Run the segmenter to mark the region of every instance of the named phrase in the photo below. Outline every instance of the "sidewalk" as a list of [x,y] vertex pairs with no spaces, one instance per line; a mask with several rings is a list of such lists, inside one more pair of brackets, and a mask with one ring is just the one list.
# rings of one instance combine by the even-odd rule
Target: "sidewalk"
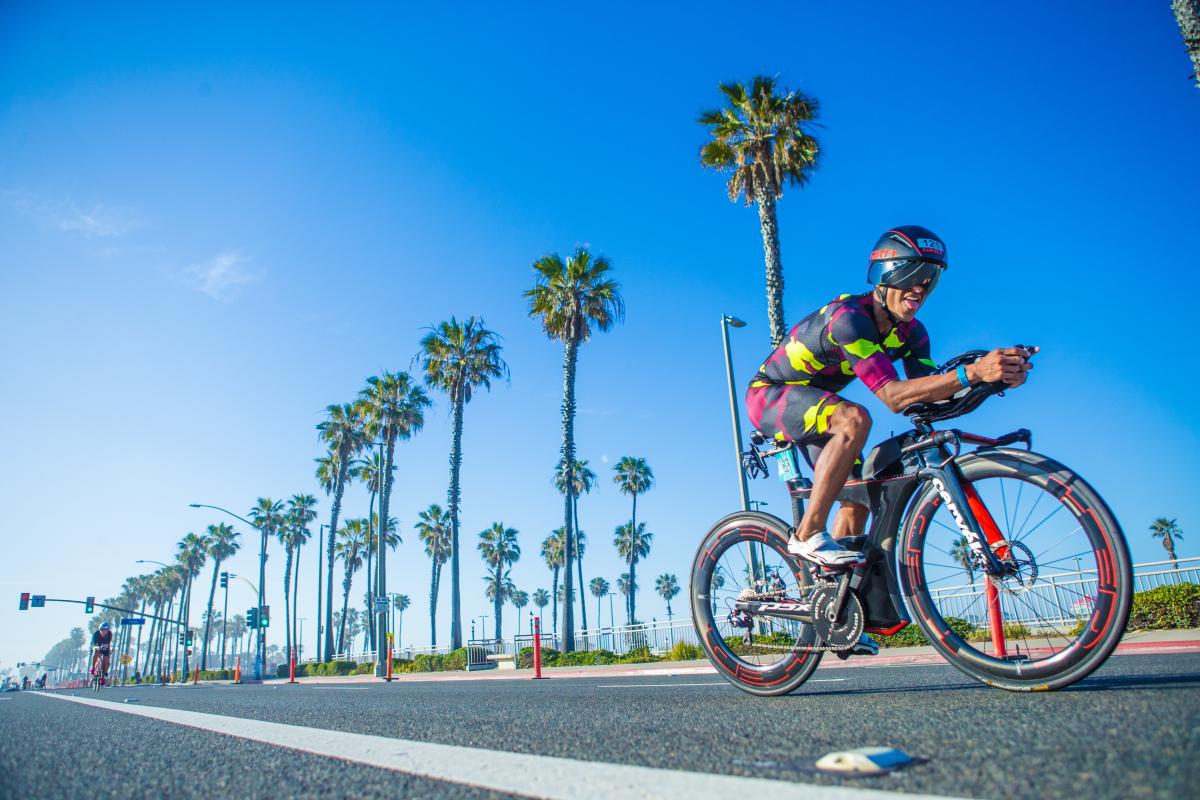
[[[548,678],[619,678],[715,674],[715,670],[707,660],[695,661],[543,668],[543,675]],[[1125,634],[1114,655],[1141,655],[1200,652],[1200,629],[1132,631]],[[918,665],[946,663],[932,646],[881,649],[880,654],[872,657],[860,656],[842,660],[832,657],[823,659],[819,669]],[[461,671],[395,674],[392,683],[532,679],[532,670],[486,670],[473,672]],[[372,675],[298,677],[297,684],[343,684],[376,683],[382,680]],[[288,679],[263,680],[262,684],[287,685]]]

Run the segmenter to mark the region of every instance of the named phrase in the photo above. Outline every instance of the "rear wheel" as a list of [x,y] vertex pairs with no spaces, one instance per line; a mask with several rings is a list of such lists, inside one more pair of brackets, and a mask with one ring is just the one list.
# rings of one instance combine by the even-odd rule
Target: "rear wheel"
[[1016,572],[999,580],[985,575],[935,488],[928,482],[913,500],[898,549],[901,584],[916,619],[934,647],[955,667],[986,684],[1012,690],[1035,691],[1061,688],[1086,677],[1106,660],[1124,633],[1132,597],[1131,563],[1122,531],[1102,499],[1084,480],[1060,463],[1038,454],[1018,451],[993,451],[965,456],[957,462],[967,490],[972,488],[1003,539],[998,551],[1009,554]]
[[[737,627],[728,619],[738,597],[747,592],[770,593],[773,600],[798,603],[807,593],[811,581],[803,564],[786,551],[788,528],[779,518],[756,512],[738,512],[723,519],[710,530],[699,547],[692,567],[691,602],[693,617],[703,650],[723,677],[742,690],[758,696],[786,695],[807,681],[820,662],[821,652],[795,652],[791,648],[814,643],[811,625],[776,617],[751,617],[753,627]],[[757,575],[751,567],[751,547],[759,554]]]

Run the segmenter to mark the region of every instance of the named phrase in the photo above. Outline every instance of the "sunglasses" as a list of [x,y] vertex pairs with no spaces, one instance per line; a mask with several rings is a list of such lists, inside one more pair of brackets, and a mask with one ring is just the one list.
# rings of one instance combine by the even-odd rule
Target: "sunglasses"
[[926,292],[932,292],[940,279],[944,266],[938,263],[920,260],[906,260],[892,263],[887,285],[902,290],[908,290],[926,283]]

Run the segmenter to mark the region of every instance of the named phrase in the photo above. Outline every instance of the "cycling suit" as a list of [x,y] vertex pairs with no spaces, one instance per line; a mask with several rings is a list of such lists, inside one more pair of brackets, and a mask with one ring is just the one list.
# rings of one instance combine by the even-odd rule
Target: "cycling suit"
[[[875,321],[871,293],[840,296],[799,322],[753,377],[746,396],[749,420],[763,433],[777,440],[799,443],[811,467],[830,437],[827,432],[832,412],[846,400],[836,394],[858,377],[873,392],[899,377],[892,363],[901,359],[908,379],[931,375],[937,367],[930,358],[929,339],[924,326],[915,319],[895,325],[885,334],[881,334]],[[853,478],[861,479],[861,457],[854,466]]]
[[107,631],[98,630],[94,632],[90,645],[94,648],[93,669],[95,673],[98,662],[100,667],[100,674],[107,674],[109,664],[109,660],[112,638],[112,634],[111,630]]

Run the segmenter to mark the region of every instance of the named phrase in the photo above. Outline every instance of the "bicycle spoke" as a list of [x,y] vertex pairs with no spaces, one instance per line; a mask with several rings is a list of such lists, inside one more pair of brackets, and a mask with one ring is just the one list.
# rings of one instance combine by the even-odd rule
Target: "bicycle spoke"
[[1031,535],[1047,521],[1064,508],[1066,506],[1059,504],[1052,512],[1040,521],[1040,522],[1027,532],[1026,532],[1016,539],[1016,541],[1021,541]]
[[1085,555],[1094,555],[1093,551],[1089,549],[1081,552],[1059,558],[1052,561],[1044,562],[1038,562],[1039,569],[1045,567],[1062,562],[1069,559],[1073,559]]
[[1002,498],[1002,506],[1005,518],[1005,534],[1007,539],[1011,531],[1011,522],[1009,518],[1007,500],[1004,485],[1005,487],[1005,480],[1001,479],[999,482],[1000,491]]
[[1082,530],[1082,526],[1078,524],[1075,528],[1065,534],[1051,546],[1043,549],[1034,555],[1035,560],[1039,561],[1042,557],[1050,552],[1064,542],[1069,537],[1078,531]]
[[1041,499],[1045,496],[1046,492],[1039,492],[1035,501],[1025,516],[1017,533],[1017,539],[1019,539],[1033,513],[1040,504]]

